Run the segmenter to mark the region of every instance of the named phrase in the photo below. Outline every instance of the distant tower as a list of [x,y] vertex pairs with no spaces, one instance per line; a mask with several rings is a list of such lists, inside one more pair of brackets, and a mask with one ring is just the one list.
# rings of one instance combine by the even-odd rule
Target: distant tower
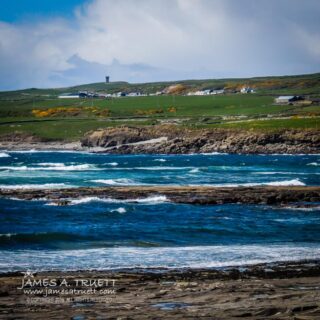
[[106,76],[105,79],[106,83],[110,83],[109,82],[110,77],[108,76]]

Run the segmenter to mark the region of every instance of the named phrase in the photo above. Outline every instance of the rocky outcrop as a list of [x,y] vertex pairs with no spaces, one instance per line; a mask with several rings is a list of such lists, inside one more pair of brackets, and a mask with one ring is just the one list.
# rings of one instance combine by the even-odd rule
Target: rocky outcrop
[[52,201],[59,205],[68,205],[71,200],[87,197],[111,198],[121,200],[132,200],[157,196],[165,196],[168,201],[178,203],[199,204],[203,205],[212,204],[240,203],[247,204],[287,205],[288,204],[297,205],[309,202],[312,203],[320,202],[320,187],[287,187],[275,187],[271,186],[261,187],[207,187],[202,186],[196,187],[150,186],[146,187],[142,186],[132,186],[128,187],[85,187],[65,189],[51,189],[43,190],[21,189],[13,190],[0,189],[0,196],[7,197],[12,197],[25,200],[39,200]]
[[10,133],[1,135],[0,138],[1,143],[3,141],[9,143],[19,143],[17,144],[26,143],[34,143],[43,142],[46,140],[35,135],[24,132],[15,131],[17,132],[15,132]]
[[[320,153],[320,135],[318,130],[284,130],[277,132],[262,132],[238,130],[220,129],[213,129],[193,130],[167,125],[165,126],[125,127],[101,129],[87,133],[81,142],[83,147],[98,147],[105,148],[104,152],[123,154],[139,154],[143,153],[154,154],[177,154],[221,152],[232,153],[246,153],[251,154],[264,153],[268,154],[273,153],[286,153],[290,154],[305,153]],[[155,143],[142,143],[145,141],[165,136],[168,139]]]

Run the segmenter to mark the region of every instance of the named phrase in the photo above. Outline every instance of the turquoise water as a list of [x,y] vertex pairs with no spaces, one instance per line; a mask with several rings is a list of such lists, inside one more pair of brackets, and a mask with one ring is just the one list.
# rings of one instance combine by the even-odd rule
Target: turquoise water
[[[144,199],[124,200],[89,198],[74,199],[70,206],[60,207],[45,201],[24,201],[12,199],[0,199],[0,272],[29,269],[36,270],[61,269],[100,269],[160,267],[178,268],[183,267],[215,267],[284,260],[295,260],[320,257],[320,222],[319,207],[299,209],[246,205],[212,205],[202,206],[170,203],[163,195]],[[168,156],[158,155],[115,156],[111,155],[68,152],[0,152],[0,188],[54,188],[84,186],[137,185],[223,185],[227,186],[256,185],[319,185],[320,155],[229,155],[225,154]]]

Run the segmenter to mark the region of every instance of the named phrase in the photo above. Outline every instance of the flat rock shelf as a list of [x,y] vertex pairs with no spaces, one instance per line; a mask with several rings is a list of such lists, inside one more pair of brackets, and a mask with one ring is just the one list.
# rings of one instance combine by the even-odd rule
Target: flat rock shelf
[[290,204],[295,206],[316,205],[320,202],[320,186],[270,186],[248,187],[221,187],[199,186],[132,186],[128,187],[88,187],[38,190],[32,189],[0,189],[0,197],[15,198],[23,200],[42,200],[55,202],[58,205],[68,205],[71,200],[86,197],[109,198],[120,200],[129,200],[140,199],[155,196],[163,196],[164,200],[176,203],[199,204],[199,205],[232,203],[249,204],[284,205]]

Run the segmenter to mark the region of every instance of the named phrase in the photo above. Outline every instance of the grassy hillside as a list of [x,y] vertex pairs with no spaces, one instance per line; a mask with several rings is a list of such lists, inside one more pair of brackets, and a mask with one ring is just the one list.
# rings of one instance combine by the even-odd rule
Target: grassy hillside
[[166,82],[139,84],[132,84],[121,82],[107,84],[103,83],[96,83],[69,88],[51,89],[33,89],[5,92],[0,92],[0,135],[16,132],[27,132],[48,139],[77,139],[90,130],[102,127],[124,125],[147,125],[165,122],[175,122],[181,125],[193,128],[208,127],[226,127],[262,130],[276,130],[282,128],[295,128],[306,129],[319,127],[320,105],[302,106],[289,105],[285,106],[273,105],[274,97],[280,94],[306,94],[316,97],[320,97],[320,74],[283,77],[270,77],[243,79],[193,80],[175,82],[183,85],[188,90],[229,88],[230,90],[237,89],[244,85],[248,85],[256,88],[256,94],[229,94],[213,96],[195,96],[171,95],[136,97],[125,97],[109,99],[57,99],[58,95],[64,92],[87,90],[111,93],[121,91],[131,92],[138,91],[149,93],[163,90],[174,83]]

